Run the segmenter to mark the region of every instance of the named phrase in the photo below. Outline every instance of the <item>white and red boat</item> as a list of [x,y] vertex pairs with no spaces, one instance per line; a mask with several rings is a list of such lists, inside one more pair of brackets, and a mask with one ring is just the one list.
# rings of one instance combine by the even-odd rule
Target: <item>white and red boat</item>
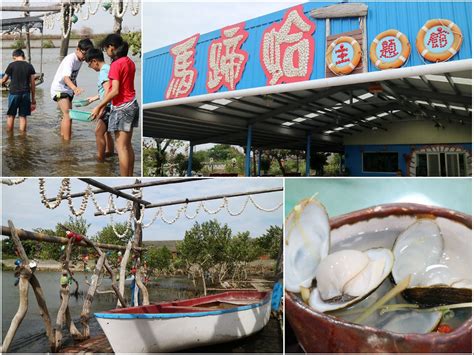
[[95,315],[115,353],[170,352],[202,346],[227,342],[248,336],[260,330],[268,323],[271,311],[271,292],[245,291],[232,291],[213,295],[185,300],[112,310]]

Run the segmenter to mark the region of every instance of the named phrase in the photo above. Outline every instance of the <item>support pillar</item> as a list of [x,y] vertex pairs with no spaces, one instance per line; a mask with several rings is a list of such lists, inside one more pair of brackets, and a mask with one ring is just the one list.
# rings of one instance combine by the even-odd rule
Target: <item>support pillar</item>
[[193,151],[194,145],[190,142],[189,150],[188,163],[187,172],[187,176],[192,177],[192,167]]
[[251,163],[250,158],[252,139],[252,125],[250,125],[248,126],[247,137],[246,151],[245,164],[245,176],[249,177],[251,174]]
[[311,140],[311,132],[307,132],[306,139],[306,169],[305,176],[310,176],[310,158]]
[[258,159],[257,172],[257,176],[261,177],[261,161],[262,151],[260,150],[258,150]]

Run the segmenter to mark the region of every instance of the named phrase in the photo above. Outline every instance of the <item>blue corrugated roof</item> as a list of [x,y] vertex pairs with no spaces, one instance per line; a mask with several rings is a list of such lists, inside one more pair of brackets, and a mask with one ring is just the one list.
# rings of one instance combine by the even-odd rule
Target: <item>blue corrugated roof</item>
[[[372,2],[350,1],[368,4],[367,27],[368,45],[379,33],[389,29],[396,29],[407,35],[412,47],[412,51],[406,66],[424,65],[423,59],[418,53],[415,46],[416,37],[419,30],[428,20],[437,18],[448,19],[454,22],[461,28],[463,35],[463,43],[460,50],[451,60],[456,60],[472,58],[472,2],[447,1],[439,2]],[[282,20],[286,9],[257,18],[246,21],[245,29],[249,32],[249,36],[241,48],[249,53],[249,59],[241,80],[237,85],[237,90],[242,89],[265,86],[267,80],[261,65],[259,55],[262,36],[266,28],[272,23]],[[173,61],[169,52],[171,45],[144,54],[143,80],[144,96],[144,103],[150,103],[164,100],[164,95],[171,77]],[[314,66],[310,79],[325,78],[325,19],[312,19],[309,15],[311,10],[334,4],[334,3],[311,3],[302,4],[306,15],[316,23],[316,29],[313,36],[316,44]],[[196,49],[195,64],[198,73],[196,82],[190,96],[207,94],[206,84],[208,51],[211,41],[220,38],[220,29],[200,36]],[[331,34],[335,34],[354,30],[359,28],[358,18],[331,20]],[[369,61],[369,71],[378,71],[378,69]],[[228,88],[222,87],[219,91],[226,91]]]

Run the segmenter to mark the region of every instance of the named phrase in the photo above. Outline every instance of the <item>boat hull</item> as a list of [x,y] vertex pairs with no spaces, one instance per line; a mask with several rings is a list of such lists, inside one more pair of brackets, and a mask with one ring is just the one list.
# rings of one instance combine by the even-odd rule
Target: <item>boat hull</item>
[[158,318],[151,314],[143,314],[140,318],[128,317],[112,318],[112,312],[107,319],[107,313],[96,314],[97,319],[115,352],[169,352],[232,341],[248,336],[259,331],[268,323],[271,311],[271,298],[267,297],[259,303],[217,311],[190,313],[160,314]]

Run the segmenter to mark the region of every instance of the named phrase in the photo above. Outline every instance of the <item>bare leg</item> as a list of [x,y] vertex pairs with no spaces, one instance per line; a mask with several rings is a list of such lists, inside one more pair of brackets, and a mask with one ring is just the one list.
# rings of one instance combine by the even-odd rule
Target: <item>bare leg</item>
[[128,174],[129,176],[133,176],[133,172],[135,159],[135,156],[132,144],[131,143],[132,136],[133,132],[133,127],[132,130],[128,133],[130,134],[127,143],[130,158],[129,161]]
[[[116,131],[115,136],[116,149],[118,154],[120,171],[121,176],[130,176],[130,160],[134,161],[134,156],[130,156],[130,150],[129,146],[131,143],[132,132]],[[133,149],[132,152],[133,154]]]
[[69,111],[72,107],[71,101],[67,98],[61,98],[63,99],[59,99],[58,104],[63,116],[61,122],[61,134],[64,140],[70,141],[71,137],[72,125],[71,119],[69,113]]
[[105,139],[106,131],[106,127],[104,122],[100,119],[98,119],[95,131],[97,148],[97,160],[102,162],[103,160],[104,162],[106,147],[106,137]]
[[19,128],[21,133],[24,134],[26,133],[27,127],[27,118],[22,116],[20,116],[20,123]]
[[13,116],[7,115],[7,128],[6,128],[8,133],[13,133],[14,124],[15,116]]
[[106,157],[111,156],[113,156],[114,152],[114,143],[113,138],[110,132],[106,132],[104,136],[105,138],[106,144],[105,151],[105,155]]

